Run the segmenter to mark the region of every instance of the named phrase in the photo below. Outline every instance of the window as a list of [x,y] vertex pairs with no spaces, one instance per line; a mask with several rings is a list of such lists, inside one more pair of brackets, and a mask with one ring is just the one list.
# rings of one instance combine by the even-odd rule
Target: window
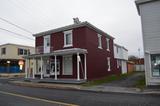
[[152,54],[151,57],[151,64],[152,76],[155,77],[160,77],[160,54]]
[[107,50],[110,51],[110,46],[109,48],[110,45],[109,40],[110,39],[106,38],[107,46]]
[[102,43],[101,36],[103,35],[98,34],[98,48],[102,49]]
[[27,50],[24,49],[24,55],[27,55]]
[[23,55],[23,49],[19,48],[18,49],[18,55]]
[[68,47],[73,46],[72,42],[73,44],[72,37],[72,30],[68,30],[70,31],[65,31],[64,34],[64,47]]
[[111,65],[110,62],[110,57],[107,58],[108,64],[108,71],[112,70],[110,68]]
[[1,48],[1,54],[4,55],[6,54],[6,48]]
[[50,46],[50,39],[48,38],[46,38],[46,45],[47,47]]
[[26,55],[30,54],[30,50],[28,49],[29,50],[25,49],[18,48],[18,55]]
[[118,54],[118,49],[120,48],[116,47],[117,48],[117,52]]

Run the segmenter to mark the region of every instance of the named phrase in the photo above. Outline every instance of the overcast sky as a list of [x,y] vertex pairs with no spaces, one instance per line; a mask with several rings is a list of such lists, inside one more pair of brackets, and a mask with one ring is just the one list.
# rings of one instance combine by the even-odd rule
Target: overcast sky
[[[36,33],[63,26],[68,25],[73,23],[73,17],[79,17],[80,21],[87,21],[109,34],[115,38],[114,42],[121,45],[125,46],[129,50],[129,54],[133,54],[138,56],[138,48],[142,49],[141,50],[141,55],[143,55],[141,24],[139,15],[138,15],[134,0],[0,0],[0,17],[20,26],[32,32],[32,33]],[[27,45],[34,46],[35,43],[31,34],[21,30],[1,20],[0,21],[0,28],[6,29],[12,31],[16,33],[21,34],[20,36],[10,33],[0,29],[0,44],[9,43],[13,43]],[[21,37],[21,35],[27,36],[32,39],[28,39],[24,37]]]

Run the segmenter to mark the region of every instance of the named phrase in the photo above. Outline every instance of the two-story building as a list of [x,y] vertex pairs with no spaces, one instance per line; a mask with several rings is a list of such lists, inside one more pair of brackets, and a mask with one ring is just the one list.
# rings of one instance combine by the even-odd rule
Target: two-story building
[[[74,24],[62,27],[47,31],[39,33],[32,35],[35,37],[36,41],[36,53],[25,57],[27,62],[31,59],[35,61],[33,63],[35,67],[34,66],[32,74],[33,73],[32,77],[39,77],[42,79],[47,77],[53,77],[56,81],[57,79],[58,78],[68,78],[80,80],[81,79],[89,80],[94,79],[100,78],[111,74],[118,74],[119,72],[116,67],[116,62],[114,58],[113,42],[114,38],[108,34],[101,30],[96,27],[88,22],[80,22],[75,20]],[[28,73],[30,69],[30,66],[26,65],[26,78],[28,77]]]
[[114,56],[117,61],[117,68],[119,68],[119,70],[120,70],[122,74],[127,73],[127,68],[128,54],[128,50],[124,47],[117,44],[114,44]]
[[[25,62],[23,56],[30,54],[34,54],[35,52],[35,51],[34,47],[22,45],[16,44],[9,43],[1,45],[0,46],[0,73],[11,73],[24,72],[24,69],[23,68],[25,64],[24,64]],[[22,66],[22,67],[19,66],[23,65]],[[21,68],[23,69],[20,69]]]
[[143,41],[144,51],[145,69],[146,84],[149,85],[159,85],[160,83],[160,13],[160,0],[135,0],[138,11],[139,14],[141,18],[142,27]]

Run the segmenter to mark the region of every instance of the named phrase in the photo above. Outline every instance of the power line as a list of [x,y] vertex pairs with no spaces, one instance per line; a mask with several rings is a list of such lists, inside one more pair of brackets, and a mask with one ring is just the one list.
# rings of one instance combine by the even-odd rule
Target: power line
[[0,17],[0,20],[7,22],[7,23],[16,27],[22,30],[31,34],[34,34],[32,32],[17,25],[5,19]]
[[34,39],[21,34],[19,34],[15,32],[2,28],[0,28],[0,30],[2,30],[16,35],[21,37],[26,38],[30,40],[34,40]]

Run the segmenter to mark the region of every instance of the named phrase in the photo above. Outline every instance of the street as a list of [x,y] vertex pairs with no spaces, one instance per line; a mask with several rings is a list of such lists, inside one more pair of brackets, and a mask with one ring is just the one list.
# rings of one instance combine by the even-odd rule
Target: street
[[129,94],[115,93],[111,93],[91,92],[86,91],[70,90],[49,89],[39,88],[32,88],[28,87],[16,86],[12,84],[8,83],[8,79],[4,79],[0,78],[0,106],[37,106],[35,105],[42,106],[65,106],[70,105],[74,106],[78,105],[83,106],[160,106],[160,103],[159,98],[160,100],[160,95],[153,95],[135,94]]

